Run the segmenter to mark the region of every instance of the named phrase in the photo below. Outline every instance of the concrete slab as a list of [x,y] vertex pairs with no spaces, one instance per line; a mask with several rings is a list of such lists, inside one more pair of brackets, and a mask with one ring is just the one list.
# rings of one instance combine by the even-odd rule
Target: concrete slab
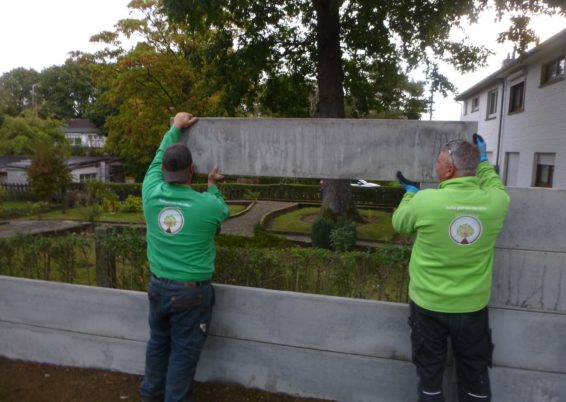
[[21,234],[30,234],[51,233],[55,232],[79,230],[89,226],[90,223],[75,221],[66,221],[68,220],[58,221],[45,220],[27,221],[13,220],[1,225],[0,226],[0,238],[12,237]]
[[222,172],[235,175],[331,178],[370,178],[380,180],[395,180],[395,171],[400,170],[408,177],[417,181],[435,181],[434,162],[441,146],[452,139],[461,138],[471,139],[473,133],[477,131],[476,122],[341,119],[267,119],[201,118],[198,123],[186,131],[184,139],[192,152],[197,171],[208,172],[214,163],[218,164]]
[[566,220],[566,209],[564,205],[566,198],[566,190],[534,188],[511,188],[507,189],[511,199],[510,209],[506,219],[504,227],[498,238],[497,247],[502,248],[539,251],[566,252],[566,241],[564,237]]
[[494,264],[492,294],[490,305],[494,307],[513,307],[536,310],[542,310],[566,313],[566,262],[566,253],[559,253],[503,249],[497,248],[495,253]]

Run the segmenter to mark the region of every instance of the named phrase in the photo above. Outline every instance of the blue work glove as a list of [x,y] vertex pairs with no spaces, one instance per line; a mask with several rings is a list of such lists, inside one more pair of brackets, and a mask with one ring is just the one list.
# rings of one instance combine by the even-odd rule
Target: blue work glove
[[399,171],[397,171],[396,175],[398,179],[401,184],[405,188],[406,192],[417,193],[420,189],[420,184],[416,182],[411,181],[404,177],[402,173]]
[[480,156],[480,162],[487,161],[488,159],[486,149],[486,143],[483,137],[476,133],[474,133],[473,136],[473,142],[474,144],[477,148],[479,152]]

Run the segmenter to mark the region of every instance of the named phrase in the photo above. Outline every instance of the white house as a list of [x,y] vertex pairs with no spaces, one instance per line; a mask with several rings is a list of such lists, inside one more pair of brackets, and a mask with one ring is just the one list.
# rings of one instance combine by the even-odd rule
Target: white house
[[[71,173],[73,182],[83,182],[95,180],[105,182],[124,182],[123,166],[117,157],[100,157],[78,156],[74,156],[67,159],[67,164]],[[27,169],[31,163],[31,159],[22,159],[12,163],[6,164],[3,169],[5,174],[3,179],[3,183],[8,184],[27,184]]]
[[455,100],[463,102],[461,121],[478,121],[478,133],[486,138],[489,159],[493,164],[498,165],[504,182],[509,186],[566,188],[566,86],[565,73],[566,29],[516,59],[504,61],[502,68],[457,96]]
[[84,119],[72,119],[74,120],[69,120],[65,129],[65,135],[73,147],[74,146],[92,148],[102,148],[105,144],[105,137],[101,135],[99,130],[90,120]]

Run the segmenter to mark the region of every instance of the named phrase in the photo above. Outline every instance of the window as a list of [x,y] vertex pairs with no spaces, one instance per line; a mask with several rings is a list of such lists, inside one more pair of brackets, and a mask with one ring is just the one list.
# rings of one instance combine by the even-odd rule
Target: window
[[466,115],[468,114],[468,101],[466,101],[468,100],[464,101],[463,108],[463,114]]
[[471,104],[471,112],[474,112],[479,110],[479,97],[476,97],[472,99]]
[[92,173],[88,174],[80,174],[79,176],[79,180],[81,183],[91,181],[95,181],[97,178],[97,174],[95,173]]
[[81,137],[79,136],[69,136],[68,139],[71,145],[74,146],[81,146],[82,144]]
[[511,86],[510,91],[509,109],[509,113],[523,112],[524,108],[524,95],[525,81],[520,82],[515,84]]
[[535,156],[536,165],[535,170],[535,178],[534,187],[546,187],[551,188],[553,185],[554,163],[555,158],[555,154],[551,153],[536,153]]
[[564,77],[565,67],[565,56],[562,56],[542,66],[541,77],[541,85],[542,85],[554,82]]
[[487,119],[492,119],[496,117],[497,109],[497,103],[498,93],[497,89],[495,89],[488,92],[487,101],[487,109],[486,113]]

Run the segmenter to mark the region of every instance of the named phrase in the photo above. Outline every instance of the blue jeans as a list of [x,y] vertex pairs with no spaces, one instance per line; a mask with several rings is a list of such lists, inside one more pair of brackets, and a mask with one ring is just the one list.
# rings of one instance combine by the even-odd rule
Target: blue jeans
[[214,303],[214,288],[210,283],[199,286],[187,287],[178,282],[157,278],[152,275],[149,283],[148,296],[150,305],[149,314],[150,338],[147,345],[145,371],[140,390],[143,401],[186,402],[191,402],[192,385],[198,361],[207,336]]
[[493,347],[489,325],[489,316],[487,307],[477,312],[463,313],[443,313],[435,312],[422,308],[411,301],[409,323],[411,327],[411,334],[413,361],[416,366],[419,379],[418,390],[419,402],[444,402],[442,383],[447,351],[447,339],[450,338],[455,361],[458,384],[458,396],[460,402],[491,402],[491,394],[488,368],[491,367]]

